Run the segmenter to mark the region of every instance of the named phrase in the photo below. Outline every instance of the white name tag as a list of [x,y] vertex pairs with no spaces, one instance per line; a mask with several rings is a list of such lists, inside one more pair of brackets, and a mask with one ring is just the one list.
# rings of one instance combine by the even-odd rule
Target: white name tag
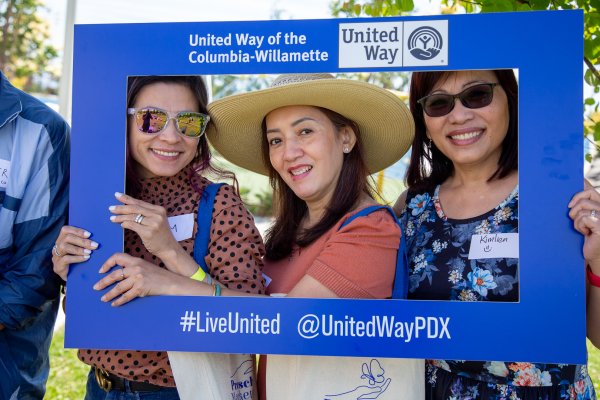
[[180,241],[185,240],[191,238],[193,234],[194,220],[194,214],[192,213],[182,215],[170,217],[168,218],[168,222],[172,233],[176,241]]
[[474,259],[503,258],[519,258],[519,248],[518,233],[494,233],[496,234],[477,235],[473,235],[471,239],[471,244],[468,259]]
[[0,188],[6,188],[8,184],[9,169],[10,169],[11,162],[7,160],[0,159]]

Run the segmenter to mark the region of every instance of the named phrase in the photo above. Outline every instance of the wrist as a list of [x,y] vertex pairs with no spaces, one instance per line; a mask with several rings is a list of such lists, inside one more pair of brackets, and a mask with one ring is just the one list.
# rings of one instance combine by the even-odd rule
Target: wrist
[[158,256],[163,262],[168,270],[175,273],[188,277],[192,276],[196,272],[198,267],[191,257],[186,253],[184,249],[177,245],[176,248],[167,250],[162,253]]
[[590,285],[596,287],[600,287],[600,276],[595,274],[592,270],[588,264],[587,267],[587,278]]
[[206,279],[207,275],[205,271],[200,267],[198,267],[197,271],[192,275],[190,277],[191,279],[196,280],[202,282]]

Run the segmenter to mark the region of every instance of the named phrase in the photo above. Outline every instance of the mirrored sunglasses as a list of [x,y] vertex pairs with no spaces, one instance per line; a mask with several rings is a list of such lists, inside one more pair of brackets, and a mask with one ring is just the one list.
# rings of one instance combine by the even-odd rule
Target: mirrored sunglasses
[[150,107],[137,109],[133,108],[128,108],[128,115],[133,115],[137,129],[141,132],[148,134],[158,134],[165,129],[172,118],[175,122],[176,130],[181,134],[185,136],[197,138],[203,134],[210,119],[208,115],[202,113],[185,111],[173,115],[167,111],[158,108]]
[[453,109],[455,105],[455,99],[459,99],[462,105],[470,109],[475,109],[487,106],[492,103],[494,87],[499,83],[482,83],[467,88],[459,93],[455,95],[439,93],[429,95],[422,98],[417,101],[422,107],[425,113],[431,117],[440,117],[449,114]]

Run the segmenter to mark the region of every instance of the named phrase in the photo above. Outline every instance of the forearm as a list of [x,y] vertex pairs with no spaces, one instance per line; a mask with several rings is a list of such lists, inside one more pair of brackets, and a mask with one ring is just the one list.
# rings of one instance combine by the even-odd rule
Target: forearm
[[[586,286],[587,288],[586,293],[587,297],[586,301],[587,327],[587,336],[594,345],[595,347],[600,348],[600,287],[592,284],[589,279]],[[590,267],[591,274],[598,276],[600,273],[600,266],[595,265]],[[599,282],[593,282],[597,284]]]
[[195,261],[181,246],[177,245],[166,252],[159,257],[163,262],[168,270],[174,273],[188,278],[197,272],[199,266]]
[[593,343],[595,347],[600,348],[600,309],[597,304],[600,304],[600,287],[595,287],[590,285],[588,290],[587,309],[587,336],[592,343]]
[[228,289],[221,284],[215,282],[212,284],[191,279],[174,273],[170,273],[170,278],[164,280],[165,283],[162,287],[162,293],[156,293],[161,295],[184,296],[212,296],[216,295],[215,285],[220,285],[219,294],[221,296],[253,296],[252,294],[246,293],[238,290]]

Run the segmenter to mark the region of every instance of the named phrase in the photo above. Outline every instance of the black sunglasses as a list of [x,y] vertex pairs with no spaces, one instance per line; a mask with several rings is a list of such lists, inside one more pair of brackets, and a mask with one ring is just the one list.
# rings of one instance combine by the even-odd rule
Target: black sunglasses
[[449,114],[453,109],[455,105],[455,99],[459,99],[463,106],[472,109],[482,108],[489,105],[492,101],[494,88],[499,83],[482,83],[467,88],[459,93],[455,95],[439,93],[429,95],[422,98],[417,101],[422,107],[425,113],[430,117],[440,117]]

